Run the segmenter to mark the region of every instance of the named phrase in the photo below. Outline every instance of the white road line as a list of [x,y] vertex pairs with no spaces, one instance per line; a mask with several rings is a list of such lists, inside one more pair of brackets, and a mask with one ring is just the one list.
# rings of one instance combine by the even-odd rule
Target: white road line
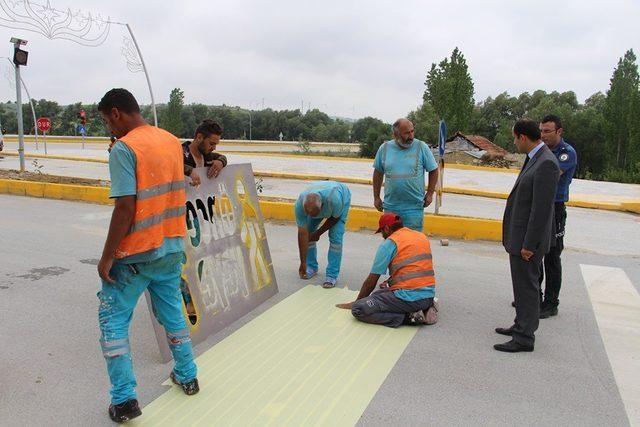
[[619,268],[590,265],[581,265],[582,274],[587,288],[604,345],[631,425],[640,427],[640,296],[625,272]]

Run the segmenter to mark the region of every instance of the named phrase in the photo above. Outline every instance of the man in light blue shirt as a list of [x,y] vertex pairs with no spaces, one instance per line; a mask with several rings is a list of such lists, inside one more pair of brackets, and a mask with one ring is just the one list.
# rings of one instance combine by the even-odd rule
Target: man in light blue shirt
[[[351,199],[351,193],[346,185],[332,181],[317,181],[300,194],[294,206],[297,226],[298,226],[298,241],[300,260],[299,274],[302,279],[309,279],[316,275],[318,271],[317,252],[316,243],[322,234],[329,230],[329,238],[328,265],[326,271],[326,278],[323,284],[324,288],[334,288],[339,274],[341,262],[343,237]],[[326,219],[321,226],[322,219]]]
[[[424,208],[431,204],[438,177],[437,164],[434,157],[426,143],[414,138],[414,127],[411,121],[403,118],[397,120],[393,126],[394,139],[386,142],[379,147],[374,162],[373,183],[374,205],[379,211],[394,212],[400,215],[406,227],[422,232],[423,224]],[[424,171],[428,171],[428,186],[425,194]],[[383,181],[385,186],[384,195],[384,201],[379,197]]]

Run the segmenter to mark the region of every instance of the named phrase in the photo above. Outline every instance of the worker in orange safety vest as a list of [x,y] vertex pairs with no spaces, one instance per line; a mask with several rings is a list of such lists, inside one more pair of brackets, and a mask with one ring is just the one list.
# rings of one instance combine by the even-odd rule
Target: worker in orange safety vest
[[107,237],[97,269],[103,284],[98,296],[100,302],[99,311],[100,340],[111,384],[111,404],[108,409],[109,417],[116,422],[124,422],[141,415],[135,390],[136,383],[129,344],[129,327],[137,301],[145,290],[149,291],[156,317],[165,329],[168,343],[175,362],[170,378],[188,395],[196,394],[199,390],[190,336],[182,310],[182,298],[179,287],[184,255],[186,197],[181,142],[169,132],[147,124],[141,116],[139,106],[133,95],[125,89],[113,89],[106,93],[98,105],[98,109],[109,130],[117,139],[111,148],[109,166],[111,180],[110,197],[116,200]]
[[[376,233],[381,233],[385,240],[379,247],[370,273],[363,284],[356,301],[337,305],[338,308],[350,309],[354,317],[360,321],[392,327],[398,327],[403,324],[435,324],[437,320],[438,303],[434,301],[436,283],[429,239],[422,233],[403,226],[401,217],[393,212],[382,214],[379,220],[379,227]],[[380,290],[373,292],[381,275],[389,270],[390,278],[381,284]]]

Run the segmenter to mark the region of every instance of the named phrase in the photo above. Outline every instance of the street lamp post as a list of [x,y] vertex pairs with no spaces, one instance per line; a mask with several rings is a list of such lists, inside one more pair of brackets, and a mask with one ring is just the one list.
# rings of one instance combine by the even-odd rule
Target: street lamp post
[[[35,111],[35,107],[27,87],[24,81],[24,79],[20,78],[20,81],[26,93],[31,107],[34,125],[35,138],[36,146],[36,150],[38,150],[38,132],[36,124],[37,118]],[[9,57],[3,57],[8,60],[13,68],[15,66]],[[45,154],[47,154],[46,142],[45,144]]]
[[[255,104],[257,108],[259,105],[259,101],[254,101],[250,102],[249,107],[247,110],[247,112],[249,116],[249,141],[252,142],[252,109],[254,104]],[[264,98],[262,98],[263,105],[264,107]]]
[[151,100],[152,109],[154,121],[154,125],[158,127],[157,111],[152,87],[148,71],[139,46],[130,26],[128,23],[122,23],[114,21],[109,21],[109,23],[124,26],[127,28],[136,51],[140,62],[138,64],[134,57],[125,48],[124,53],[130,71],[135,72],[141,69],[144,72],[148,87]]
[[143,58],[142,53],[136,40],[132,32],[130,25],[127,22],[126,26],[131,36],[133,42],[137,50],[145,75],[149,90],[151,100],[154,119],[154,124],[157,128],[158,124],[157,113],[155,101],[152,87],[148,71]]
[[16,98],[18,132],[18,148],[20,169],[21,173],[25,171],[24,144],[24,133],[23,124],[22,107],[21,90],[20,65],[26,65],[27,61],[28,53],[20,49],[20,46],[26,45],[28,41],[15,38],[11,38],[10,42],[14,44],[14,55],[13,62],[15,66]]

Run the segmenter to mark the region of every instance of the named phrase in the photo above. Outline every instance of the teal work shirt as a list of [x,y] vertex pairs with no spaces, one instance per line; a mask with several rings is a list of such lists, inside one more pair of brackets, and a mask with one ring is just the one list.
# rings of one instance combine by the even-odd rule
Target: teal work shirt
[[[109,169],[111,181],[110,198],[116,198],[126,196],[136,195],[137,191],[136,170],[136,160],[135,153],[123,142],[117,141],[112,148],[109,158]],[[172,238],[165,238],[162,245],[158,248],[141,253],[118,259],[114,262],[128,264],[141,263],[153,261],[166,255],[184,251],[184,242],[182,237],[176,237]]]
[[[390,264],[397,253],[397,247],[394,241],[390,239],[386,239],[379,247],[376,253],[372,268],[371,269],[371,274],[375,274],[382,275],[386,273]],[[427,298],[433,298],[435,295],[435,286],[429,286],[427,287],[412,289],[400,289],[394,291],[395,296],[405,301],[415,301]]]
[[383,207],[385,211],[399,212],[416,209],[422,210],[424,201],[425,189],[425,171],[430,172],[437,169],[437,164],[433,155],[426,143],[414,138],[412,145],[406,149],[401,148],[393,139],[381,145],[376,154],[373,167],[385,176]]
[[304,198],[311,193],[319,194],[321,199],[321,206],[320,213],[315,218],[328,218],[330,217],[339,218],[343,216],[349,208],[351,193],[347,186],[341,183],[330,181],[320,181],[312,183],[305,191],[303,191],[299,196],[295,204],[295,214],[298,227],[306,227],[309,215],[304,211]]

